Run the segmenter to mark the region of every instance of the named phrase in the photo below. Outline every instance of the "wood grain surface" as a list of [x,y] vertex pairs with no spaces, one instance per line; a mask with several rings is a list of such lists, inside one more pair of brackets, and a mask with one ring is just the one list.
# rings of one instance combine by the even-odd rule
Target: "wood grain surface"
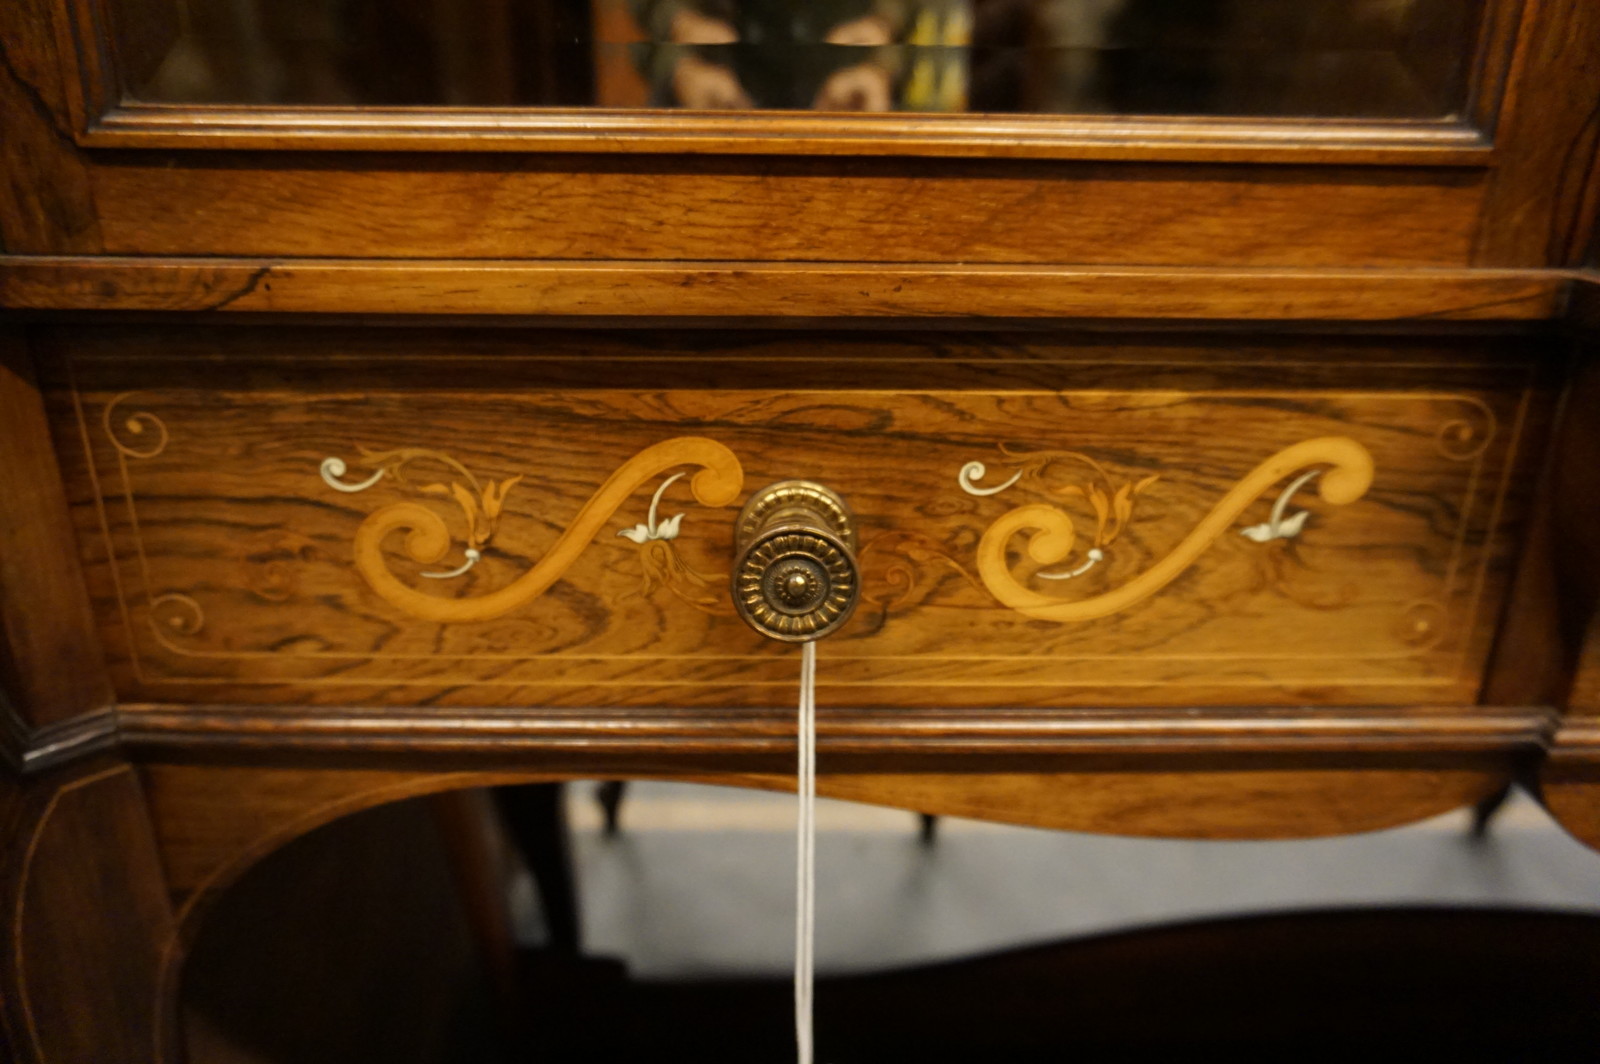
[[154,107],[119,103],[121,80],[101,63],[114,50],[133,71],[162,52],[172,20],[150,16],[94,40],[97,19],[48,0],[22,0],[7,6],[0,83],[8,119],[3,160],[10,179],[0,193],[0,245],[10,252],[303,256],[690,260],[1330,266],[1568,266],[1580,263],[1600,207],[1593,5],[1579,0],[1488,3],[1467,113],[1435,121],[1372,122],[1097,116],[623,114],[618,112]]
[[1600,614],[1597,614],[1591,621],[1584,635],[1575,673],[1573,684],[1568,696],[1569,712],[1600,717]]
[[1600,723],[1592,716],[1581,714],[1564,719],[1554,735],[1549,756],[1538,768],[1538,794],[1540,801],[1566,831],[1590,847],[1600,851]]
[[[931,334],[909,336],[84,330],[60,334],[51,400],[92,589],[121,697],[127,701],[477,706],[786,706],[793,697],[795,655],[743,628],[725,597],[733,511],[679,480],[663,494],[660,517],[684,514],[676,538],[622,538],[645,525],[655,480],[639,482],[552,586],[508,605],[504,593],[546,554],[605,480],[647,448],[687,436],[710,438],[738,458],[744,493],[782,477],[811,476],[840,489],[861,517],[864,603],[850,624],[820,649],[823,706],[1443,705],[1475,701],[1535,457],[1517,450],[1552,398],[1524,341],[1290,341]],[[1346,437],[1372,456],[1376,472],[1368,493],[1341,506],[1303,490],[1283,513],[1308,512],[1302,535],[1256,543],[1240,533],[1269,523],[1276,487],[1253,502],[1161,592],[1095,623],[1055,623],[1006,608],[978,569],[977,545],[986,530],[1018,506],[1050,504],[1076,524],[1078,543],[1049,565],[1012,553],[1012,577],[1063,601],[1109,593],[1169,555],[1252,469],[1280,450],[1317,437]],[[357,571],[357,543],[375,535],[380,562],[409,593],[457,605],[435,620]],[[973,461],[989,467],[971,483],[982,493],[1019,474],[1013,487],[991,495],[965,491],[958,476]],[[330,458],[348,463],[336,480],[348,488],[382,473],[365,491],[338,491],[319,471]],[[1094,545],[1105,559],[1071,581],[1038,578],[1081,564]],[[457,568],[474,542],[483,561],[454,579],[423,577]],[[397,509],[412,538],[379,535]]]
[[1580,348],[1578,364],[1568,383],[1556,444],[1541,487],[1541,510],[1524,551],[1517,593],[1499,639],[1509,682],[1492,685],[1491,692],[1511,702],[1535,702],[1563,706],[1569,715],[1600,716],[1600,531],[1600,471],[1592,457],[1600,451],[1600,362],[1592,358],[1596,350],[1591,340]]
[[1578,340],[1577,365],[1563,412],[1558,450],[1549,474],[1547,531],[1548,551],[1545,600],[1553,664],[1564,715],[1550,745],[1549,756],[1539,769],[1539,793],[1547,808],[1571,834],[1600,850],[1600,559],[1600,475],[1593,460],[1600,443],[1600,286],[1587,282],[1575,291],[1571,316]]
[[0,327],[0,469],[4,469],[4,490],[0,492],[0,704],[0,715],[14,709],[25,729],[38,729],[108,708],[112,700],[93,617],[73,543],[74,533],[34,372],[33,353],[25,330]]
[[[818,792],[828,797],[1039,827],[1156,837],[1247,838],[1309,837],[1380,829],[1424,818],[1470,803],[1504,784],[1509,770],[1490,759],[1416,764],[1405,770],[1360,761],[1270,769],[1227,766],[1178,759],[1166,771],[1118,772],[821,774]],[[256,861],[282,844],[324,823],[385,802],[468,787],[537,782],[561,777],[536,771],[455,773],[153,764],[142,771],[182,934],[192,937],[214,898]],[[673,779],[777,791],[793,790],[793,776],[782,773],[673,773]]]
[[102,250],[88,164],[74,144],[70,102],[72,82],[56,52],[57,19],[64,16],[50,0],[12,0],[0,7],[0,125],[0,173],[0,249],[12,253],[94,253]]
[[1406,772],[1382,768],[1210,770],[1175,764],[1171,771],[1054,773],[908,774],[819,777],[818,792],[828,797],[869,802],[923,812],[1040,827],[1122,835],[1185,838],[1300,838],[1378,830],[1421,820],[1475,802],[1508,782],[1504,768],[1458,766]]
[[378,261],[0,256],[0,306],[21,310],[359,314],[528,316],[590,318],[761,318],[794,321],[847,317],[985,319],[1069,318],[1401,322],[1554,320],[1561,318],[1575,274],[1541,270],[1314,270],[1194,268],[808,264],[386,260]]
[[1555,266],[1580,264],[1593,236],[1597,210],[1595,181],[1600,178],[1600,65],[1600,7],[1587,0],[1529,0],[1523,6],[1517,49],[1495,136],[1497,164],[1491,174],[1473,261],[1483,266],[1511,266],[1537,263]]
[[1018,263],[1065,263],[1102,265],[1447,267],[1468,265],[1483,192],[1483,171],[1431,168],[1378,171],[1352,167],[1272,167],[976,161],[818,160],[663,159],[631,156],[576,164],[569,157],[437,156],[423,170],[381,153],[314,159],[234,153],[137,153],[96,167],[92,175],[105,251],[112,254],[348,257]]
[[163,883],[161,862],[138,778],[130,767],[101,762],[25,783],[0,776],[0,828],[8,842],[0,851],[0,903],[6,947],[0,954],[0,1014],[4,1014],[10,1059],[47,1062],[112,1060],[137,1064],[169,1060],[168,1000],[161,991],[161,974],[172,965],[175,924]]
[[[1600,472],[1593,458],[1600,450],[1600,327],[1600,323],[1586,319],[1594,307],[1586,305],[1580,355],[1583,361],[1570,386],[1564,418],[1561,451],[1552,473],[1553,542],[1560,582],[1559,606],[1561,646],[1570,686],[1563,700],[1569,714],[1600,718]],[[1586,293],[1586,301],[1595,297],[1592,289]]]

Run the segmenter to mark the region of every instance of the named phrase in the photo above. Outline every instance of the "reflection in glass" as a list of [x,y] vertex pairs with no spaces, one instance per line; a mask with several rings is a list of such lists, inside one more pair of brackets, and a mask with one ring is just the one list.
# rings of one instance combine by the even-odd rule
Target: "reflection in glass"
[[114,0],[128,96],[143,101],[305,105],[577,107],[1020,113],[1436,118],[1459,114],[1467,94],[1467,67],[1482,0],[176,0],[175,15],[163,21],[161,0]]

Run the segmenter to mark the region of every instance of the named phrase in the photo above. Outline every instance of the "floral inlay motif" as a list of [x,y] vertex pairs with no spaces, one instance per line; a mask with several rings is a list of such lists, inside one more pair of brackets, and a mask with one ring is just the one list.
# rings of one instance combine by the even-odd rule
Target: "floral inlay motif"
[[[1173,550],[1117,589],[1083,598],[1068,599],[1034,590],[1012,574],[1008,556],[1012,540],[1018,533],[1028,533],[1024,550],[1032,564],[1049,567],[1069,562],[1080,540],[1072,516],[1054,502],[1078,497],[1088,501],[1097,523],[1082,560],[1068,570],[1033,574],[1046,580],[1080,576],[1106,557],[1106,548],[1128,527],[1135,497],[1157,481],[1153,475],[1115,486],[1100,464],[1075,452],[1006,453],[1021,465],[1009,480],[993,488],[978,485],[988,471],[981,462],[970,462],[958,473],[958,483],[969,494],[989,497],[1026,480],[1053,501],[1020,506],[999,517],[985,530],[977,549],[977,569],[984,586],[1005,605],[1033,618],[1063,623],[1098,619],[1134,606],[1166,587],[1227,531],[1254,501],[1286,477],[1295,477],[1277,498],[1268,522],[1242,530],[1242,534],[1259,543],[1293,539],[1306,526],[1307,510],[1285,517],[1289,497],[1315,479],[1323,502],[1341,507],[1364,497],[1374,477],[1373,459],[1365,447],[1349,437],[1321,437],[1294,444],[1269,457],[1236,484]],[[1051,486],[1041,476],[1051,463],[1068,459],[1087,465],[1097,477],[1086,485]]]
[[[702,506],[723,507],[737,500],[743,486],[743,470],[736,456],[725,445],[705,437],[673,437],[640,451],[612,473],[579,510],[552,547],[527,570],[507,585],[485,593],[445,597],[412,588],[389,568],[383,544],[393,532],[405,532],[401,543],[407,556],[419,564],[436,564],[447,555],[454,540],[447,524],[434,509],[412,500],[391,503],[370,514],[357,531],[354,547],[357,570],[379,596],[414,617],[445,623],[489,620],[505,615],[538,598],[565,573],[622,505],[643,485],[679,465],[698,466],[688,482],[693,496]],[[464,564],[450,571],[422,573],[437,580],[462,575],[478,561],[500,526],[507,492],[524,478],[519,476],[483,484],[455,459],[427,448],[405,448],[364,454],[363,462],[377,471],[354,484],[343,481],[349,470],[342,458],[329,457],[321,463],[321,477],[333,489],[346,493],[363,492],[387,477],[404,483],[407,466],[424,459],[443,464],[457,475],[451,483],[429,483],[417,489],[423,494],[451,499],[462,512],[467,528]],[[626,532],[643,532],[640,546],[669,546],[682,515],[665,523],[656,521],[659,489],[647,523]],[[658,566],[658,572],[674,573],[670,558]],[[652,578],[647,562],[646,582]]]

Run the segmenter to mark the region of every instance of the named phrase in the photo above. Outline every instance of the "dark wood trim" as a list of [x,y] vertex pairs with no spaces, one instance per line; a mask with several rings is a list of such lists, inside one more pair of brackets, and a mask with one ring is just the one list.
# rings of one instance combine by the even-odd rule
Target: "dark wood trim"
[[1590,287],[1600,287],[1600,240],[1600,110],[1597,110],[1591,156],[1588,162],[1586,178],[1577,198],[1577,214],[1571,245],[1573,250],[1572,261],[1588,268]]
[[34,369],[29,335],[21,329],[0,327],[0,470],[4,470],[5,488],[0,494],[0,667],[0,686],[26,726],[36,730],[111,706],[113,697],[77,547],[77,543]]
[[1553,735],[1549,755],[1550,765],[1568,768],[1575,767],[1600,768],[1600,717],[1588,716],[1572,716],[1561,719]]
[[[768,711],[594,710],[361,710],[288,706],[142,705],[121,708],[121,740],[134,755],[149,758],[245,759],[353,756],[450,763],[507,760],[532,769],[556,771],[564,761],[633,759],[645,764],[671,757],[687,769],[695,762],[788,757],[794,746],[793,713]],[[1099,755],[1248,754],[1438,754],[1529,753],[1543,749],[1556,717],[1542,708],[1437,708],[1280,710],[820,711],[818,743],[821,755],[894,761],[907,766],[934,757],[961,754],[964,764],[999,758]]]
[[1540,446],[1529,448],[1534,453],[1544,452],[1546,456],[1525,535],[1517,556],[1512,584],[1496,630],[1492,652],[1485,670],[1481,697],[1486,704],[1560,704],[1571,672],[1562,638],[1560,613],[1561,583],[1554,546],[1556,463],[1558,449]]
[[1403,322],[1424,321],[1540,321],[1560,318],[1574,272],[1545,270],[1335,269],[988,266],[921,264],[856,265],[468,260],[354,260],[0,256],[0,308],[43,311],[241,312],[699,318],[767,318],[1150,319]]
[[1566,651],[1569,683],[1563,702],[1569,715],[1589,717],[1600,725],[1600,471],[1594,459],[1600,452],[1600,285],[1592,272],[1574,289],[1570,316],[1580,335],[1580,365],[1564,417],[1570,425],[1562,451],[1568,458],[1562,467],[1565,477],[1554,489],[1560,516],[1558,548],[1562,552],[1562,645]]
[[0,6],[0,114],[3,118],[3,132],[0,136],[0,167],[7,179],[0,183],[0,250],[18,253],[91,253],[101,249],[98,224],[88,166],[73,139],[75,124],[71,121],[67,87],[56,59],[56,12],[53,0],[9,0]]
[[118,741],[118,719],[114,710],[108,708],[35,730],[29,737],[28,744],[23,752],[21,768],[24,773],[40,772],[59,767],[113,749]]
[[[1569,324],[1594,346],[1595,339],[1600,336],[1600,268],[1590,268],[1572,273],[1573,282],[1568,295],[1566,318]],[[1600,232],[1596,232],[1596,238],[1600,240]]]
[[1561,559],[1561,632],[1570,682],[1563,701],[1568,714],[1600,718],[1600,471],[1594,459],[1600,452],[1600,286],[1587,282],[1580,286],[1572,303],[1572,316],[1580,331],[1579,365],[1563,416],[1565,424],[1560,477],[1553,490],[1557,509],[1556,556]]
[[1526,0],[1504,0],[1504,2],[1485,4],[1476,47],[1474,65],[1477,72],[1471,87],[1471,97],[1467,111],[1475,128],[1492,141],[1495,133],[1518,40],[1517,28],[1521,24]]
[[1573,682],[1568,694],[1568,712],[1600,719],[1600,609],[1596,609],[1585,632],[1574,672]]
[[48,1062],[105,1061],[150,1064],[176,1059],[174,986],[162,982],[162,974],[176,967],[176,931],[164,874],[140,782],[129,765],[102,759],[20,782],[0,775],[0,829],[8,844],[0,848],[0,935],[8,945],[0,954],[0,1013],[14,1060]]
[[51,0],[57,23],[56,43],[68,117],[79,138],[98,116],[112,109],[122,97],[116,70],[116,44],[112,31],[112,20],[104,0]]
[[4,694],[0,691],[0,766],[15,774],[21,774],[24,769],[26,753],[31,742],[32,732],[21,719]]
[[1463,121],[1292,120],[1093,116],[919,115],[818,115],[810,113],[695,114],[680,111],[405,108],[287,108],[144,104],[129,103],[108,111],[77,138],[83,147],[135,149],[538,152],[560,153],[960,157],[1197,162],[1328,163],[1365,165],[1487,166],[1492,145],[1476,128]]
[[1578,0],[1527,0],[1499,127],[1495,137],[1496,155],[1473,262],[1487,266],[1578,265],[1589,233],[1583,223],[1587,184],[1600,131],[1600,4]]
[[25,775],[52,770],[109,751],[117,745],[118,721],[115,711],[109,708],[32,730],[0,698],[0,763],[15,774]]
[[1549,551],[1551,572],[1548,578],[1549,644],[1543,653],[1559,667],[1555,675],[1562,714],[1538,776],[1539,793],[1547,808],[1569,833],[1591,847],[1600,849],[1600,559],[1600,474],[1593,457],[1600,452],[1600,283],[1592,271],[1581,275],[1572,288],[1568,318],[1577,342],[1577,368],[1564,405],[1556,458],[1546,493],[1549,498]]
[[[1593,404],[1595,384],[1581,368],[1581,355],[1569,337],[1566,357],[1552,360],[1562,377],[1562,399],[1552,421],[1538,426],[1526,447],[1537,458],[1538,482],[1517,557],[1512,585],[1500,617],[1481,692],[1481,700],[1488,704],[1564,705],[1572,678],[1575,644],[1568,604],[1577,586],[1571,580],[1571,557],[1561,552],[1572,545],[1573,495],[1584,496],[1600,490],[1589,460],[1572,456],[1587,455],[1583,406]],[[1578,274],[1571,285],[1563,319],[1571,331],[1581,331],[1580,318],[1589,312],[1590,290],[1598,290],[1589,275]]]

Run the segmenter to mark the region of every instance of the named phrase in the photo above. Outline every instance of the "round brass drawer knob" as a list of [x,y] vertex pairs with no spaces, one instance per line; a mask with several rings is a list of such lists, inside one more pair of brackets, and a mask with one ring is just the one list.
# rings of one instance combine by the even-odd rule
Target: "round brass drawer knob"
[[845,622],[856,606],[860,584],[854,555],[856,542],[854,519],[844,501],[828,488],[806,481],[783,481],[754,494],[741,512],[736,529],[736,556],[732,574],[733,597],[740,616],[761,634],[786,642],[803,642],[826,636]]

